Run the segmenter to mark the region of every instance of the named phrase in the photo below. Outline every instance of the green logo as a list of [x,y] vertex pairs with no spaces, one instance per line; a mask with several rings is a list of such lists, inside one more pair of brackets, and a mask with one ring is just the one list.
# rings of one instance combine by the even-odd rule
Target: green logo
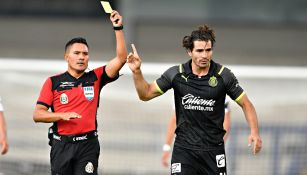
[[211,87],[216,87],[218,83],[217,78],[214,76],[210,77],[210,78],[208,82]]

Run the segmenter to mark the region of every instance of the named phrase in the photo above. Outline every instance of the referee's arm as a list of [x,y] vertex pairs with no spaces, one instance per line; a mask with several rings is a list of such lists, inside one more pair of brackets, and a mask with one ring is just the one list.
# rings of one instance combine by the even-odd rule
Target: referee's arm
[[[123,67],[127,60],[127,56],[128,54],[126,46],[125,41],[124,33],[122,29],[115,29],[116,45],[116,57],[111,60],[107,65],[106,67],[106,71],[107,75],[111,78],[113,78],[117,76],[121,68]],[[114,28],[122,27],[123,25],[122,21],[122,17],[117,11],[113,11],[110,16],[110,21],[111,19]]]
[[37,104],[34,111],[33,115],[33,119],[35,122],[39,122],[48,123],[55,122],[61,120],[69,120],[75,118],[80,118],[82,117],[78,114],[74,112],[60,113],[49,112],[47,107],[43,105],[39,104]]

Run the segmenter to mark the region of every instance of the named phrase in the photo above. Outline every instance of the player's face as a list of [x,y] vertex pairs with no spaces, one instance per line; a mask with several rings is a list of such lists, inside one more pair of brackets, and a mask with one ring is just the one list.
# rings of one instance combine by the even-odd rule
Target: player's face
[[212,44],[210,40],[208,42],[204,41],[194,41],[194,47],[192,51],[188,51],[189,56],[192,58],[192,64],[193,64],[197,67],[201,69],[209,67],[213,52],[212,49]]
[[75,43],[66,51],[65,56],[65,58],[68,63],[68,65],[69,69],[76,72],[77,73],[81,73],[85,71],[87,69],[88,65],[89,55],[88,48],[85,44],[79,43]]

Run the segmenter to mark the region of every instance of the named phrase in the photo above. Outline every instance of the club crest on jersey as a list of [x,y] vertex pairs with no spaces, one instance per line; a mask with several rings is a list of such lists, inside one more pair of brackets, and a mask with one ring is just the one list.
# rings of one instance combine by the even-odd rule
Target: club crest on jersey
[[63,104],[68,104],[68,97],[64,92],[62,95],[61,93],[60,99],[60,103]]
[[89,101],[93,100],[94,96],[94,87],[93,86],[89,86],[87,87],[83,87],[84,94],[88,101],[89,99]]
[[211,76],[208,82],[211,87],[216,87],[218,83],[217,78],[215,76]]

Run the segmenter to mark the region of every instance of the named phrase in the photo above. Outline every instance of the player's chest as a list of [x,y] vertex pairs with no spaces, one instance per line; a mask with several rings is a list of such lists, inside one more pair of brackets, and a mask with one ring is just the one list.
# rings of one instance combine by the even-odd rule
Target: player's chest
[[194,77],[184,77],[176,78],[173,83],[173,87],[176,94],[181,96],[183,98],[192,98],[190,97],[196,98],[194,97],[201,99],[218,99],[226,93],[225,91],[225,87],[223,81],[221,77],[213,76],[207,76],[205,77],[200,77],[202,78]]

